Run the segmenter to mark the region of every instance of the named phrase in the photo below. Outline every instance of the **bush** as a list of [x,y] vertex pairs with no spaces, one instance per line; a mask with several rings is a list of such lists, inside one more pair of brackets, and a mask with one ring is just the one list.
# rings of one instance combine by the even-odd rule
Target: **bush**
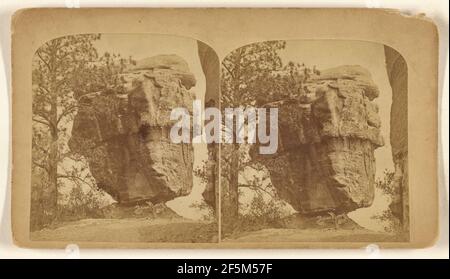
[[283,219],[286,214],[284,208],[285,202],[277,198],[271,198],[269,201],[265,200],[262,193],[256,191],[254,197],[248,206],[247,211],[243,214],[239,214],[238,219],[226,218],[226,215],[222,220],[222,230],[225,236],[227,236],[243,232],[254,231],[269,228],[282,228],[286,226]]
[[50,203],[51,195],[48,190],[49,189],[47,177],[44,175],[42,171],[33,168],[32,177],[31,193],[30,216],[30,230],[33,231],[41,229],[47,226],[53,222],[54,218],[54,212],[51,207],[51,201]]
[[66,198],[66,203],[58,205],[57,221],[73,221],[88,218],[104,218],[104,214],[102,208],[104,203],[101,199],[101,194],[100,190],[92,189],[85,192],[81,187],[77,186],[72,188]]
[[[394,178],[394,172],[386,169],[384,171],[384,178],[376,180],[376,187],[382,191],[384,195],[388,197],[391,203],[396,200],[396,199],[400,194],[400,190],[393,184]],[[389,207],[381,213],[373,216],[372,215],[372,219],[380,221],[384,224],[384,230],[389,233],[398,233],[402,231],[402,227],[401,220],[393,214],[391,207]]]

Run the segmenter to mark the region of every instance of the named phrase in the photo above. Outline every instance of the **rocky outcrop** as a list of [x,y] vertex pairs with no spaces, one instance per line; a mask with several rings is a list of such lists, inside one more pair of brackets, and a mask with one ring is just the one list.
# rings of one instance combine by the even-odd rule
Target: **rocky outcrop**
[[[212,107],[219,107],[220,69],[220,64],[218,56],[212,48],[202,42],[198,41],[197,43],[198,47],[198,53],[204,75],[206,79],[205,108]],[[208,153],[208,159],[205,165],[206,174],[208,179],[202,195],[206,203],[213,208],[216,213],[218,205],[217,201],[219,192],[218,190],[219,178],[219,165],[218,163],[219,159],[218,155],[219,145],[218,143],[211,143],[207,145]]]
[[392,186],[396,193],[389,207],[394,216],[399,219],[405,231],[409,230],[409,203],[408,180],[408,112],[407,86],[408,72],[406,62],[402,56],[395,50],[385,45],[386,68],[388,76],[392,89],[392,101],[390,123],[390,141],[392,149],[392,153],[395,169],[394,177]]
[[384,144],[380,131],[381,123],[378,114],[378,107],[373,101],[379,94],[377,86],[373,83],[369,72],[358,66],[343,66],[323,71],[320,75],[312,76],[304,85],[304,93],[300,96],[267,104],[267,107],[279,107],[279,145],[277,153],[273,155],[262,155],[252,152],[252,156],[263,164],[268,170],[273,184],[281,198],[287,201],[301,214],[320,214],[331,212],[338,214],[349,212],[362,207],[370,206],[374,198],[375,176],[375,165],[374,150]]
[[72,152],[83,155],[88,161],[90,170],[99,187],[107,192],[121,204],[136,203],[146,201],[158,203],[189,194],[192,188],[193,152],[193,145],[172,143],[169,138],[170,130],[174,123],[170,118],[170,111],[176,107],[192,108],[193,95],[188,89],[195,85],[195,79],[184,60],[176,55],[162,55],[139,61],[120,76],[125,90],[108,90],[86,94],[78,98],[79,108],[74,120],[69,146]]

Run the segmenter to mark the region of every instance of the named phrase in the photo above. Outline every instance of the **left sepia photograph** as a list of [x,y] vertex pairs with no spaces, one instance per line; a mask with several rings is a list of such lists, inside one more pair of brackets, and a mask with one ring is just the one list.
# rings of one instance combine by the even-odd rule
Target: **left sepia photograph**
[[32,63],[32,174],[30,220],[30,238],[34,241],[156,242],[171,243],[212,243],[218,241],[218,222],[216,216],[216,181],[217,159],[215,149],[200,141],[191,143],[173,143],[170,139],[171,128],[176,122],[171,116],[171,110],[182,107],[192,114],[194,99],[211,107],[211,102],[218,99],[218,58],[211,48],[199,41],[183,37],[147,34],[78,34],[56,38],[45,43],[36,50]]

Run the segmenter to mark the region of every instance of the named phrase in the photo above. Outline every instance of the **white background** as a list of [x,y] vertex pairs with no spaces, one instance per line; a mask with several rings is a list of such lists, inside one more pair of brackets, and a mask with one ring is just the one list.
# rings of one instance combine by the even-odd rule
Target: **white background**
[[[0,0],[0,135],[0,258],[138,258],[294,258],[449,258],[449,206],[448,161],[449,133],[448,128],[449,112],[448,83],[449,71],[448,67],[449,41],[449,4],[448,0],[408,1],[401,0],[369,1],[298,1],[239,1],[235,0],[221,1],[175,1],[171,0],[161,1],[144,0],[138,1],[103,1],[51,0],[43,1],[22,0],[18,1],[8,0]],[[12,14],[18,9],[36,7],[161,7],[221,7],[225,6],[240,7],[348,7],[389,8],[398,9],[405,13],[411,14],[424,13],[434,21],[438,27],[440,39],[439,91],[440,111],[439,171],[440,211],[440,237],[435,246],[425,249],[400,249],[378,250],[371,246],[363,249],[331,250],[313,250],[299,249],[267,250],[245,249],[235,250],[213,249],[204,250],[160,249],[124,250],[74,249],[23,249],[12,245],[10,212],[10,174],[11,150],[10,143],[11,119],[10,115],[11,93],[11,53],[10,22]]]

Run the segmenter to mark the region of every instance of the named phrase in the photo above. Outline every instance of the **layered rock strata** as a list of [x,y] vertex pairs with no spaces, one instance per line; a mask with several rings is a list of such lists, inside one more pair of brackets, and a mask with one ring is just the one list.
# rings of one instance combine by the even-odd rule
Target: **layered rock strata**
[[262,155],[252,152],[253,157],[261,162],[268,170],[273,184],[281,198],[287,201],[301,214],[323,214],[331,211],[337,214],[346,213],[362,207],[369,207],[374,200],[375,177],[375,163],[374,150],[384,144],[380,131],[381,122],[378,115],[378,106],[372,101],[378,96],[379,92],[368,71],[358,66],[343,66],[323,71],[320,75],[312,76],[304,85],[304,93],[300,96],[267,104],[266,107],[279,107],[279,145],[277,153],[272,155]]

